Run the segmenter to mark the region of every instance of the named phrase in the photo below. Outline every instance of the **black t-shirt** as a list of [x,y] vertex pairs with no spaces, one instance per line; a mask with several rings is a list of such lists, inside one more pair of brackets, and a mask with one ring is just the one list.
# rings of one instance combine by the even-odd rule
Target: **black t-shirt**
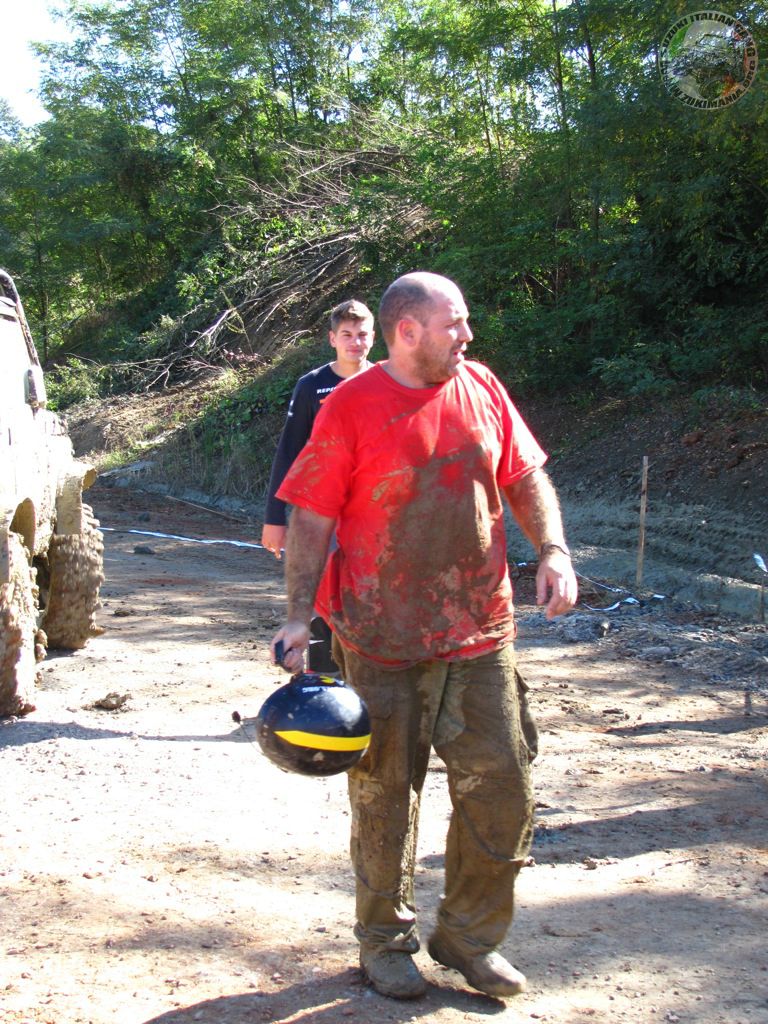
[[309,439],[315,419],[324,400],[344,379],[333,371],[329,363],[311,371],[300,378],[295,386],[272,466],[266,502],[265,524],[282,526],[286,524],[286,503],[276,498],[275,495],[290,467]]

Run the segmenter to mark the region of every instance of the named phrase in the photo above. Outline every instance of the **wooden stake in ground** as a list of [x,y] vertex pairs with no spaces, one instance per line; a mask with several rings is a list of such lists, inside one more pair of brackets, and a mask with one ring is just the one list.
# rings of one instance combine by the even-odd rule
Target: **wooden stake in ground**
[[637,586],[641,585],[643,577],[643,570],[645,539],[645,525],[647,504],[648,471],[649,461],[648,456],[644,456],[642,466],[642,474],[640,504],[640,515],[638,548],[636,582]]
[[754,560],[758,568],[763,574],[761,579],[759,601],[759,621],[765,623],[765,612],[766,604],[765,597],[766,579],[768,579],[768,568],[763,558],[759,553],[755,552],[753,555]]

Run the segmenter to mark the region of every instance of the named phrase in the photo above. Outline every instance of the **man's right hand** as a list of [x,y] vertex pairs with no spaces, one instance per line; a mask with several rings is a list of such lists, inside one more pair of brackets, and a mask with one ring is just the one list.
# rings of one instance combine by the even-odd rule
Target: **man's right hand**
[[282,552],[285,546],[285,542],[287,527],[273,524],[264,524],[261,537],[261,543],[264,548],[274,554],[277,559],[280,560]]
[[287,622],[274,636],[271,646],[273,662],[277,663],[275,655],[275,644],[281,640],[283,644],[284,655],[282,662],[285,668],[294,673],[302,671],[304,664],[304,652],[308,648],[310,637],[310,622],[314,614],[314,604],[319,582],[326,562],[329,545],[336,520],[297,506],[293,508],[287,537],[286,578],[288,597]]
[[275,646],[278,641],[282,641],[284,654],[281,666],[295,674],[304,670],[304,653],[308,647],[310,636],[310,627],[302,622],[288,622],[276,633],[270,645],[273,663],[278,664],[275,651]]

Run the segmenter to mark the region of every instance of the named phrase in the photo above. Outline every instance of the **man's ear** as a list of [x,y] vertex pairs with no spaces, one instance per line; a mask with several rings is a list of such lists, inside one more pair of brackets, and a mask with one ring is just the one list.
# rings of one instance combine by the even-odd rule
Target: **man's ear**
[[398,332],[405,342],[411,347],[418,343],[421,335],[422,327],[420,323],[413,317],[403,317],[398,323],[397,328]]

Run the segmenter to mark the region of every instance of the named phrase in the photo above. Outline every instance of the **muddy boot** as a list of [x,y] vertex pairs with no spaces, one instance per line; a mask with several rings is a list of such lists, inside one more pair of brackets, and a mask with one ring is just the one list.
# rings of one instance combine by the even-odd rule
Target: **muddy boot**
[[410,953],[383,949],[360,949],[360,966],[374,989],[384,996],[399,999],[414,999],[423,996],[427,989],[427,983],[419,971]]
[[516,995],[524,990],[526,983],[526,977],[515,968],[500,954],[494,951],[472,957],[459,953],[450,947],[444,938],[435,933],[428,942],[428,951],[433,960],[445,966],[458,970],[472,987],[490,996],[505,997]]

